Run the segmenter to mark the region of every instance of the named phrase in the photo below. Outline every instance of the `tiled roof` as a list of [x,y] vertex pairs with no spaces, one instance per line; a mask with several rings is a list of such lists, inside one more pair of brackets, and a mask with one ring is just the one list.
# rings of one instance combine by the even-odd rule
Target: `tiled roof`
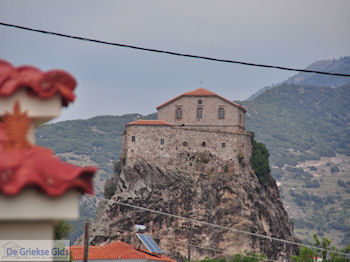
[[0,96],[7,96],[11,95],[18,90],[23,88],[27,90],[28,94],[46,99],[51,97],[58,93],[61,97],[63,106],[66,106],[75,99],[74,91],[76,84],[75,79],[67,72],[60,70],[54,70],[43,72],[36,68],[31,66],[21,66],[16,68],[9,63],[3,60],[0,60]]
[[33,145],[20,148],[13,148],[9,149],[5,148],[6,143],[8,139],[4,124],[0,122],[0,193],[7,195],[16,195],[21,192],[24,188],[30,187],[34,187],[52,197],[57,197],[62,195],[68,190],[73,188],[83,193],[93,194],[93,175],[98,169],[94,167],[81,168],[62,161],[57,157],[55,157],[50,149]]
[[186,96],[214,96],[218,95],[216,94],[215,93],[203,88],[198,88],[200,89],[197,89],[187,92],[181,95]]
[[141,125],[146,126],[150,125],[159,126],[170,126],[171,124],[166,121],[162,120],[140,120],[142,119],[131,122],[127,123],[127,126],[136,125]]
[[[151,260],[157,261],[176,262],[176,260],[170,258],[163,255],[158,255],[152,254],[146,251],[137,249],[131,245],[120,241],[116,241],[109,244],[102,246],[89,246],[89,255],[88,260],[109,260],[116,259]],[[74,260],[83,260],[84,249],[83,246],[71,246],[71,254]]]
[[178,99],[182,97],[189,97],[194,96],[203,97],[211,97],[209,96],[217,97],[239,108],[245,112],[247,111],[244,107],[219,95],[215,93],[210,91],[203,88],[201,88],[188,92],[184,93],[162,104],[157,107],[157,109],[159,109]]

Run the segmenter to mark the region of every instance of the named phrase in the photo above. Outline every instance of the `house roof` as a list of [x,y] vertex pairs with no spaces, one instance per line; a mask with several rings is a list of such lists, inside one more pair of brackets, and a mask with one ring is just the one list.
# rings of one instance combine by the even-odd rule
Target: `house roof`
[[62,195],[68,190],[73,188],[83,193],[93,194],[93,175],[98,170],[94,167],[81,168],[65,162],[61,161],[58,157],[54,156],[52,150],[42,147],[28,144],[9,148],[6,147],[9,137],[6,130],[5,123],[0,122],[0,193],[7,195],[17,195],[25,188],[34,187],[43,192],[47,195],[53,197],[57,197]]
[[159,109],[177,100],[182,97],[217,97],[237,107],[245,112],[248,111],[244,107],[219,95],[213,92],[203,88],[199,88],[192,91],[181,94],[178,96],[158,106],[156,109]]
[[[108,260],[117,259],[150,260],[159,261],[176,262],[176,260],[170,258],[163,255],[149,253],[148,251],[137,249],[131,245],[120,241],[116,241],[103,246],[89,246],[89,255],[88,260]],[[74,260],[83,260],[84,252],[84,246],[71,246],[71,254]]]
[[28,94],[45,99],[51,98],[53,96],[58,93],[61,97],[63,106],[66,106],[75,99],[74,91],[76,84],[75,79],[67,72],[60,70],[54,70],[43,72],[32,66],[25,66],[15,67],[3,60],[0,60],[0,96],[10,96],[18,90],[23,89],[27,90]]
[[171,124],[166,121],[162,120],[140,120],[142,119],[127,123],[127,126],[170,126]]

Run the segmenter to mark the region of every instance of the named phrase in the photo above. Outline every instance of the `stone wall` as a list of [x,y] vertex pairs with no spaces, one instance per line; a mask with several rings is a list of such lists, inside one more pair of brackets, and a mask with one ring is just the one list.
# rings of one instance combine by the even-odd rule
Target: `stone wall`
[[126,129],[122,135],[122,144],[121,157],[122,159],[126,159],[128,144],[127,133]]
[[[237,107],[220,98],[211,96],[207,97],[182,97],[159,109],[158,110],[158,119],[164,120],[174,125],[181,125],[183,124],[191,126],[193,125],[218,126],[227,126],[232,131],[237,130],[237,126],[244,128],[244,111]],[[181,107],[182,111],[182,119],[176,119],[176,109]],[[202,108],[203,112],[202,118],[200,120],[197,116],[197,108]],[[224,119],[219,119],[219,108],[224,108]],[[201,104],[198,103],[199,100],[203,100]]]
[[140,161],[144,161],[167,168],[179,168],[183,167],[183,162],[186,158],[190,158],[204,153],[208,157],[212,157],[224,161],[228,161],[231,165],[238,166],[238,154],[243,155],[246,161],[249,161],[251,154],[251,137],[250,133],[244,132],[232,132],[216,131],[198,130],[186,127],[164,126],[128,126],[127,132],[123,137],[123,155],[128,166]]

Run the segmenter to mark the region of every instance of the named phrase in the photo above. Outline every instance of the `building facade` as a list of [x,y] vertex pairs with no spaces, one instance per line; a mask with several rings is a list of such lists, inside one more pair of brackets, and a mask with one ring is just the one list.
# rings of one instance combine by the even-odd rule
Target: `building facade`
[[167,168],[184,167],[183,161],[185,155],[193,159],[200,155],[204,155],[228,162],[233,165],[238,165],[238,156],[243,156],[246,160],[250,159],[251,151],[251,134],[244,129],[244,116],[246,109],[242,106],[205,89],[201,88],[187,93],[182,94],[168,101],[157,107],[158,113],[158,120],[138,120],[127,124],[126,131],[123,135],[122,158],[128,164],[133,164],[139,161],[147,161]]

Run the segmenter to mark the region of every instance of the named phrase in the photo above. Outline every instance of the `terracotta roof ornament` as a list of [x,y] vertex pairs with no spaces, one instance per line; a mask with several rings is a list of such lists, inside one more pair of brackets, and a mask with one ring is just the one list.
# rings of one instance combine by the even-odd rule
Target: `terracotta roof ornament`
[[3,60],[0,60],[0,96],[9,96],[21,89],[25,89],[29,95],[36,96],[45,99],[51,98],[58,93],[61,97],[62,105],[66,106],[75,100],[74,90],[76,85],[75,79],[67,72],[60,70],[52,70],[47,72],[43,72],[36,68],[31,66],[26,66],[14,67],[9,63]]
[[59,197],[72,188],[82,193],[93,194],[93,175],[97,171],[97,167],[80,167],[64,162],[54,155],[51,149],[34,145],[34,131],[36,126],[59,115],[61,107],[66,106],[75,99],[74,91],[77,81],[69,74],[60,70],[54,70],[42,73],[39,69],[29,66],[14,67],[6,61],[0,60],[0,194],[15,196],[27,187],[33,187],[51,197]]
[[27,138],[27,134],[29,130],[30,122],[31,121],[27,116],[27,112],[21,113],[20,109],[20,105],[18,101],[15,102],[13,113],[9,113],[5,114],[3,122],[4,124],[4,129],[8,138],[4,143],[4,149],[28,148],[31,146]]

